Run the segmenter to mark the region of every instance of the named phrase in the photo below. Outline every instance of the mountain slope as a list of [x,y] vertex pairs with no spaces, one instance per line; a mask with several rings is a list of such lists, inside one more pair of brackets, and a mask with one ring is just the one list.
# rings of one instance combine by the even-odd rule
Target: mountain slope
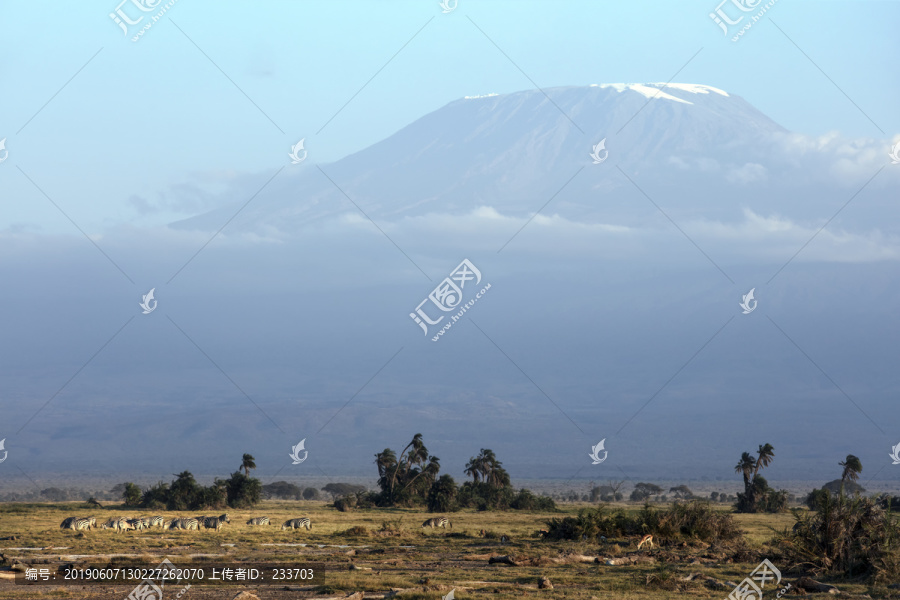
[[[568,188],[557,209],[581,216],[593,203],[588,196],[604,183],[625,184],[615,166],[634,173],[651,168],[678,178],[681,165],[728,157],[736,166],[764,159],[768,139],[786,131],[739,97],[708,86],[685,84],[609,84],[584,87],[566,87],[485,96],[460,99],[419,119],[382,141],[321,168],[336,184],[373,218],[390,219],[436,212],[459,214],[481,206],[491,206],[501,212],[526,213],[553,196],[582,166],[585,170]],[[355,209],[338,189],[311,164],[305,163],[275,180],[266,194],[267,200],[248,207],[234,225],[240,231],[268,230],[293,231],[313,220]],[[237,208],[233,205],[173,224],[173,228],[217,229]],[[610,158],[602,165],[592,165],[591,147],[605,138]]]

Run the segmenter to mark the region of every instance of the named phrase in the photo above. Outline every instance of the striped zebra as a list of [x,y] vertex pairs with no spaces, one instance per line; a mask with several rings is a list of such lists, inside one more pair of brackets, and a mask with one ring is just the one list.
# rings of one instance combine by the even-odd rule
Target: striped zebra
[[144,529],[149,529],[151,526],[151,518],[149,517],[140,517],[139,520],[141,524],[141,528]]
[[433,529],[438,527],[447,529],[445,527],[449,525],[452,529],[452,525],[447,517],[437,517],[435,518],[431,518],[426,520],[422,525],[423,528],[429,527]]
[[137,518],[135,519],[126,519],[126,523],[129,525],[128,529],[139,530],[144,529],[144,524],[141,518]]
[[112,529],[119,533],[121,533],[129,529],[134,529],[133,525],[129,523],[129,520],[123,517],[112,518],[101,525],[101,528],[106,529]]
[[309,518],[304,517],[300,518],[292,519],[288,520],[283,523],[281,529],[285,530],[289,528],[293,530],[294,529],[306,528],[307,530],[311,530],[311,522]]
[[198,520],[194,518],[177,518],[172,521],[169,527],[171,529],[196,530],[200,530],[200,524]]
[[164,524],[165,519],[161,516],[153,516],[149,518],[150,525],[148,526],[152,527],[159,526],[163,526]]
[[227,514],[223,514],[218,517],[206,517],[203,522],[204,528],[209,529],[214,529],[217,531],[219,531],[224,523],[230,523],[230,521]]
[[269,525],[270,521],[268,517],[258,517],[256,518],[252,518],[247,521],[247,525]]
[[74,531],[87,530],[91,530],[93,526],[95,526],[96,521],[94,517],[87,517],[83,518],[75,517],[68,517],[61,523],[60,528],[63,529],[69,529]]

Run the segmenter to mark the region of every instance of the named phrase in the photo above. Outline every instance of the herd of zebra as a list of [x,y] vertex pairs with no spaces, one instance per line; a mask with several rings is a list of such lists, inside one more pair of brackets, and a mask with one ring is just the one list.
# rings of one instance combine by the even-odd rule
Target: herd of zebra
[[[219,531],[225,523],[231,523],[227,513],[216,517],[201,516],[195,517],[166,519],[161,516],[143,517],[131,519],[124,517],[112,518],[101,524],[100,529],[111,529],[119,533],[130,530],[137,531],[154,527],[175,530],[199,530],[203,528]],[[60,528],[76,531],[88,531],[97,527],[96,517],[68,517],[61,523]],[[282,525],[281,530],[304,528],[311,531],[311,522],[309,518],[303,517],[287,520]],[[248,520],[247,525],[270,525],[269,517],[256,517]]]

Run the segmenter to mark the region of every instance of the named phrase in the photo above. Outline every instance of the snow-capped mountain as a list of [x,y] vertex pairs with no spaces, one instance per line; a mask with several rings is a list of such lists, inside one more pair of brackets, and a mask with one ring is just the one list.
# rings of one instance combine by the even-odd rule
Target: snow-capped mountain
[[[373,218],[391,219],[434,212],[460,213],[488,205],[503,213],[528,213],[554,195],[582,167],[553,208],[589,219],[599,190],[628,185],[616,167],[638,176],[648,173],[677,180],[686,170],[701,171],[708,180],[710,171],[718,171],[715,180],[764,178],[767,168],[760,165],[772,160],[772,142],[788,132],[738,96],[705,84],[646,84],[609,84],[524,91],[508,94],[465,97],[420,118],[384,140],[333,163],[318,165],[334,182],[323,176],[310,160],[277,178],[266,192],[266,200],[248,208],[233,225],[237,230],[273,229],[289,232],[312,220],[355,210],[335,184]],[[217,229],[236,209],[233,204],[219,210],[174,224],[179,228]],[[590,155],[593,146],[604,140],[609,159],[596,166]]]

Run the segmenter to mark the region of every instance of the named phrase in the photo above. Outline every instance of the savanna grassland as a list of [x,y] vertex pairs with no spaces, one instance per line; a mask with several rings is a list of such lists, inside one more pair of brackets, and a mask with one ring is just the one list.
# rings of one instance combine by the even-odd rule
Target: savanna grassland
[[[192,513],[140,512],[116,505],[90,509],[81,503],[0,504],[0,552],[5,560],[1,569],[17,563],[51,567],[63,562],[104,566],[116,555],[154,566],[166,557],[179,566],[270,561],[296,567],[317,563],[312,580],[266,585],[194,585],[180,596],[180,600],[232,598],[244,589],[262,598],[341,598],[360,591],[370,598],[390,597],[392,590],[401,598],[438,600],[453,590],[456,599],[541,597],[574,600],[603,599],[726,598],[733,584],[746,578],[764,557],[778,564],[771,543],[776,532],[791,528],[795,520],[790,513],[732,515],[743,535],[734,541],[705,543],[687,538],[658,540],[662,546],[638,551],[636,537],[589,541],[550,541],[537,536],[549,519],[573,516],[588,505],[565,505],[554,513],[516,511],[494,512],[463,511],[447,514],[453,525],[449,530],[422,530],[421,523],[435,514],[409,509],[362,509],[341,513],[325,502],[266,501],[251,510],[227,510],[231,521],[220,531],[164,531],[158,528],[120,533],[99,529],[81,533],[58,528],[66,516],[96,516],[98,524],[113,516],[196,516]],[[135,585],[101,586],[16,585],[7,578],[0,578],[0,599],[33,598],[125,598]],[[838,586],[848,597],[890,597],[891,589],[842,581]],[[312,530],[281,531],[281,522],[303,515],[312,519]],[[247,526],[248,518],[268,515],[271,526]],[[174,598],[184,585],[167,584],[164,598]],[[488,562],[497,556],[508,556],[515,565]],[[548,578],[553,589],[537,587],[542,576]],[[617,507],[629,514],[641,507],[623,504]],[[774,598],[778,588],[768,587],[765,596]],[[709,578],[724,583],[716,587]],[[715,509],[728,513],[728,506]],[[785,573],[785,583],[794,579]],[[625,564],[609,565],[608,560]]]

